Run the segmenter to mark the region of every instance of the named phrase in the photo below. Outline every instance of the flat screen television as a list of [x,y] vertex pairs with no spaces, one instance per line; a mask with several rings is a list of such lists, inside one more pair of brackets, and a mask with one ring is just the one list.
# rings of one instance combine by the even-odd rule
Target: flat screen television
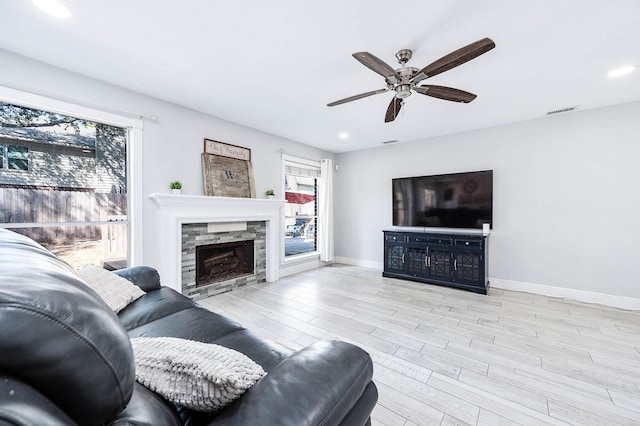
[[392,180],[393,202],[393,226],[461,228],[482,228],[484,223],[489,223],[492,228],[493,170],[416,177],[396,178]]

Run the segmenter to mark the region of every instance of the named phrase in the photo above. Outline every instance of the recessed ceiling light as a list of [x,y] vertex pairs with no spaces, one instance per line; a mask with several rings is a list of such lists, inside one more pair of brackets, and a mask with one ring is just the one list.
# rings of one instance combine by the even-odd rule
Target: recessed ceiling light
[[636,67],[632,65],[628,66],[626,66],[613,70],[607,74],[610,77],[618,77],[631,73]]
[[342,132],[338,134],[338,137],[341,139],[345,139],[349,137],[349,134],[345,132]]
[[67,19],[71,17],[71,14],[68,8],[58,1],[56,0],[32,0],[35,5],[45,12],[53,16],[60,18]]

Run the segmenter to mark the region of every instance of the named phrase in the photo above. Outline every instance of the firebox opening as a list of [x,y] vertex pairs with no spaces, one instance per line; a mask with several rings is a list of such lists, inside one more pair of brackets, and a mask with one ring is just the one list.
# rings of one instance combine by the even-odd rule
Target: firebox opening
[[216,244],[202,245],[196,247],[196,287],[207,285],[216,282],[223,281],[240,276],[254,273],[254,242],[251,240]]

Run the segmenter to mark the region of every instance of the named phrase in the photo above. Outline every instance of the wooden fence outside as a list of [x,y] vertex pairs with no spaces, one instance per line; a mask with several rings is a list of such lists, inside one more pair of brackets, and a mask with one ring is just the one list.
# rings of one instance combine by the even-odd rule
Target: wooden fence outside
[[[84,240],[99,240],[103,238],[103,229],[110,225],[91,224],[77,225],[83,222],[126,220],[127,210],[127,194],[109,193],[98,193],[73,190],[26,188],[0,187],[0,223],[4,224],[37,223],[57,224],[43,227],[29,227],[19,228],[11,227],[12,230],[38,241],[51,243]],[[75,225],[63,225],[70,222]],[[120,228],[125,228],[120,221]]]

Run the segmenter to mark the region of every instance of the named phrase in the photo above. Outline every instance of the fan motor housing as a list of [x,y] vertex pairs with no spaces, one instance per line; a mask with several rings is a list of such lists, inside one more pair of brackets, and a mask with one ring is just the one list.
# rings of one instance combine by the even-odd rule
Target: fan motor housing
[[411,95],[411,91],[412,87],[410,84],[400,84],[395,87],[396,95],[397,98],[403,99],[408,97]]
[[400,76],[402,80],[403,83],[407,82],[412,76],[420,71],[418,68],[412,67],[403,67],[396,70],[396,71]]

